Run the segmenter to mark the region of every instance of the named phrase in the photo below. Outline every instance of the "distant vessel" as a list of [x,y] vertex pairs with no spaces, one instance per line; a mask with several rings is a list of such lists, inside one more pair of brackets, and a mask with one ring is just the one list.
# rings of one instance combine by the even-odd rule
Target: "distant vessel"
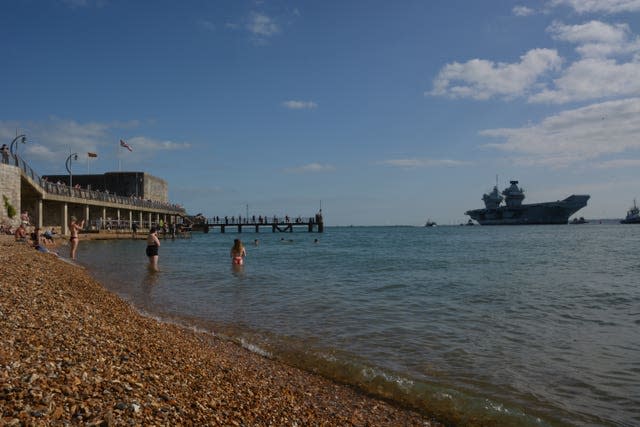
[[620,223],[625,224],[640,224],[640,210],[637,206],[636,204],[636,200],[634,198],[634,203],[633,207],[629,209],[627,213],[626,218],[620,221]]
[[[510,186],[500,194],[496,185],[491,193],[484,194],[482,199],[485,204],[485,209],[470,210],[464,213],[482,225],[515,225],[538,224],[567,224],[570,216],[585,206],[590,197],[589,195],[572,195],[561,201],[530,204],[522,204],[524,197],[524,190],[518,187],[518,181],[510,181]],[[506,204],[501,206],[503,199]]]
[[428,221],[426,222],[425,227],[435,227],[437,225],[436,222],[430,220],[426,220]]
[[585,224],[589,222],[583,217],[581,217],[577,218],[577,217],[570,221],[570,224]]

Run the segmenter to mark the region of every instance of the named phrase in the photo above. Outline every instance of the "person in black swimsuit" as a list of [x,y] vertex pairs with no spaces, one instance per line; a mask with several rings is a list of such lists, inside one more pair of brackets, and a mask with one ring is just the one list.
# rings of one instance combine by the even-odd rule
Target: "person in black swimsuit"
[[155,271],[159,270],[158,269],[158,257],[159,259],[158,251],[160,244],[160,242],[157,236],[157,231],[155,227],[153,227],[149,230],[149,234],[147,238],[147,243],[146,254],[149,258],[149,268]]

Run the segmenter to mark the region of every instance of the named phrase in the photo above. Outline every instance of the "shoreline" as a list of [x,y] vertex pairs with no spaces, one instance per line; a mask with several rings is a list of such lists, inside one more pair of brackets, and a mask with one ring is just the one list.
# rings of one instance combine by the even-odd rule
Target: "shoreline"
[[428,417],[365,394],[353,388],[264,357],[210,334],[143,316],[128,303],[104,288],[83,269],[61,261],[53,255],[41,253],[26,245],[14,243],[12,235],[0,240],[0,331],[4,344],[0,350],[2,388],[0,392],[0,423],[11,425],[82,423],[93,425],[113,425],[127,423],[166,425],[196,424],[205,425],[385,425],[435,426],[439,424]]

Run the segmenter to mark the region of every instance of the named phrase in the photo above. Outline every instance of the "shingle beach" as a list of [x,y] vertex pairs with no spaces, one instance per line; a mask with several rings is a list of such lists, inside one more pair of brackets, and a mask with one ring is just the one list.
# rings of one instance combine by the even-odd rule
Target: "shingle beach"
[[366,395],[351,388],[250,352],[235,344],[205,333],[163,322],[141,315],[128,303],[106,290],[83,269],[64,262],[53,255],[40,253],[25,244],[14,243],[12,238],[0,241],[0,425],[136,425],[313,426],[319,425],[358,426],[430,426],[435,424],[419,414]]

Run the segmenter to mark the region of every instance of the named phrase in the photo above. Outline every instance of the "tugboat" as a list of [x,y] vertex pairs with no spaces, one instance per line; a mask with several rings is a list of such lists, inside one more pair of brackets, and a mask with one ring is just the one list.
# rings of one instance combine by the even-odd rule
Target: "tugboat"
[[430,220],[426,220],[428,221],[426,222],[425,227],[435,227],[437,225],[436,222]]
[[585,224],[589,222],[583,217],[578,217],[580,218],[575,217],[571,222],[570,220],[570,224],[575,224],[573,225],[581,224]]
[[640,224],[640,210],[637,206],[636,204],[636,200],[634,198],[634,205],[627,212],[626,218],[620,221],[621,224]]
[[[539,224],[567,224],[569,217],[585,206],[590,197],[589,195],[572,195],[561,201],[530,204],[521,204],[525,197],[523,188],[518,187],[518,181],[510,181],[510,186],[500,193],[495,185],[491,193],[484,194],[482,199],[486,205],[484,209],[470,210],[464,213],[482,225],[516,225]],[[504,199],[505,205],[501,205]]]

